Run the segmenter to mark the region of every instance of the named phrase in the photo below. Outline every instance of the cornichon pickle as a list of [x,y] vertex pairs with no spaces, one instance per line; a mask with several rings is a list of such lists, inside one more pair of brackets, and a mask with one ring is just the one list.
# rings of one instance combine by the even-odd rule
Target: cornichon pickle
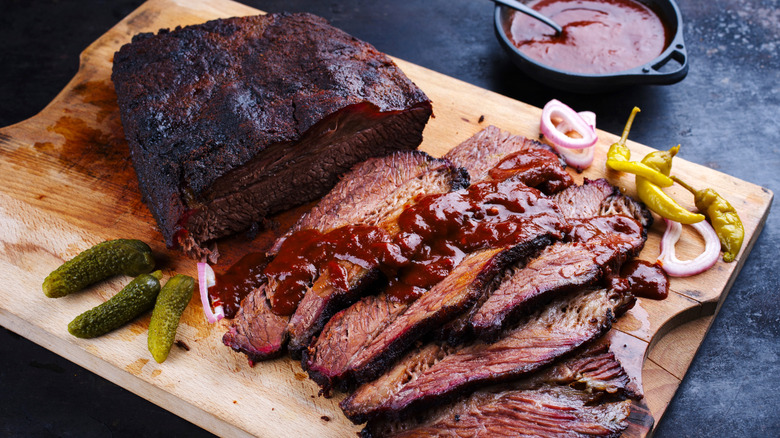
[[133,280],[124,288],[109,300],[96,307],[81,314],[68,324],[68,331],[73,335],[80,338],[92,338],[102,335],[122,326],[141,314],[149,310],[154,306],[157,296],[160,291],[160,284],[159,280],[162,276],[161,271],[156,271],[150,274],[141,274]]
[[173,344],[181,316],[192,296],[195,282],[193,278],[185,275],[177,274],[164,285],[157,298],[153,311],[148,331],[148,349],[158,363],[165,361]]
[[155,265],[150,247],[142,241],[126,239],[117,239],[100,243],[82,252],[47,276],[43,283],[42,289],[46,296],[55,298],[65,296],[112,276],[122,274],[133,276],[153,271]]

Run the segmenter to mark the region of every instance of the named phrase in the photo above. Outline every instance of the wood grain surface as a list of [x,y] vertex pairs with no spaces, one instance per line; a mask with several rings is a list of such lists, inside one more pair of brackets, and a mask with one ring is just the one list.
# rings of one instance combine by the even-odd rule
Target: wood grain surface
[[[194,262],[166,249],[153,219],[141,199],[121,125],[110,75],[113,54],[136,33],[199,23],[215,18],[257,14],[257,10],[225,0],[178,1],[150,0],[82,52],[79,73],[41,114],[0,131],[0,280],[5,286],[0,292],[0,324],[220,436],[348,436],[360,429],[344,418],[337,405],[342,397],[318,398],[318,390],[295,361],[284,358],[250,367],[245,356],[232,352],[220,342],[229,322],[207,325],[196,296],[185,311],[176,338],[181,341],[163,364],[157,364],[145,348],[149,314],[115,332],[93,340],[81,340],[68,335],[67,323],[80,313],[108,299],[129,280],[120,277],[63,299],[48,299],[40,292],[43,278],[64,261],[102,240],[124,237],[142,239],[150,244],[167,278],[175,272],[196,276]],[[647,436],[653,420],[661,417],[766,220],[773,194],[766,189],[677,158],[673,171],[698,187],[713,187],[736,207],[746,228],[745,244],[735,263],[719,263],[702,275],[672,280],[670,297],[662,302],[643,299],[619,321],[610,335],[615,353],[620,356],[635,379],[643,385],[647,410],[638,410],[627,436]],[[437,157],[489,124],[529,137],[538,137],[539,109],[397,59],[399,66],[432,98],[435,116],[425,128],[422,149]],[[305,206],[277,216],[278,227],[248,241],[241,235],[221,243],[219,273],[246,252],[265,247],[305,210]],[[600,131],[594,165],[574,179],[605,177],[633,196],[633,178],[604,171],[606,148],[619,137]],[[703,246],[700,237],[686,228],[678,248],[682,258],[694,256]],[[650,260],[657,258],[662,225],[655,224],[640,258]],[[691,196],[677,186],[667,191],[693,210]],[[654,149],[628,141],[633,154],[639,157]]]

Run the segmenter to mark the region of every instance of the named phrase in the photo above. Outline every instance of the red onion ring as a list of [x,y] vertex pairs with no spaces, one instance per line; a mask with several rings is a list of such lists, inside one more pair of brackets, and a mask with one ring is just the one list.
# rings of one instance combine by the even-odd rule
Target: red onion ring
[[702,221],[691,225],[698,231],[705,241],[705,248],[703,252],[693,260],[680,261],[676,256],[675,245],[681,236],[682,225],[678,222],[665,219],[667,226],[661,241],[661,252],[657,261],[670,276],[677,277],[686,277],[701,273],[711,268],[718,260],[720,253],[720,242],[716,233],[710,224],[706,221]]
[[[544,106],[541,118],[540,126],[540,130],[545,137],[557,146],[572,149],[583,149],[594,145],[598,139],[594,127],[584,120],[582,116],[569,107],[554,98]],[[552,121],[553,115],[563,120],[562,124],[567,129],[564,131],[555,126]],[[583,138],[572,138],[565,134],[569,131],[575,131]]]
[[[589,167],[593,161],[595,153],[595,145],[582,149],[571,149],[557,146],[553,142],[553,147],[564,159],[568,165],[574,167],[576,170],[581,171]],[[590,111],[584,111],[577,113],[590,127],[595,134],[596,114]],[[557,127],[557,129],[564,132],[568,132],[574,130],[566,121],[562,121]]]
[[207,321],[210,323],[215,323],[224,318],[224,311],[222,306],[218,306],[212,311],[207,289],[215,285],[216,279],[213,269],[206,263],[197,263],[199,289],[201,301]]

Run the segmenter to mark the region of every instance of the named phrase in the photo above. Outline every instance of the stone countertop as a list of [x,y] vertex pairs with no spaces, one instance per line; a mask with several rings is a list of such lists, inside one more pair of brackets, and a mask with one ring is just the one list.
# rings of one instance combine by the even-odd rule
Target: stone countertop
[[[780,18],[778,0],[680,0],[690,70],[686,79],[676,85],[638,87],[597,95],[577,95],[553,90],[524,77],[505,56],[492,31],[492,3],[478,0],[318,1],[243,1],[268,12],[305,11],[321,15],[339,27],[391,55],[539,107],[554,97],[576,108],[597,112],[599,129],[619,133],[633,105],[643,109],[630,135],[633,140],[660,149],[683,143],[681,157],[762,186],[776,193],[780,192]],[[780,436],[779,394],[780,390],[780,272],[776,259],[780,246],[780,214],[773,211],[656,432],[655,437],[737,436],[742,437]],[[5,329],[0,329],[0,436],[207,436],[211,434]],[[32,117],[54,98],[77,71],[79,52],[139,5],[141,0],[99,1],[5,0],[0,7],[0,127]]]

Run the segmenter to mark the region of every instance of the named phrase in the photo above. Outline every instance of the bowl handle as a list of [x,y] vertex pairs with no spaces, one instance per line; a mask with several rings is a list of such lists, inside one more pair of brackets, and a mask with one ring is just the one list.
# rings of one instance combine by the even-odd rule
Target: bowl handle
[[[670,84],[681,80],[687,75],[688,69],[688,58],[683,43],[675,43],[670,51],[664,57],[650,65],[646,66],[642,68],[642,73],[649,78],[653,78],[652,82],[659,83]],[[674,68],[670,69],[663,69],[673,60],[678,65]]]

